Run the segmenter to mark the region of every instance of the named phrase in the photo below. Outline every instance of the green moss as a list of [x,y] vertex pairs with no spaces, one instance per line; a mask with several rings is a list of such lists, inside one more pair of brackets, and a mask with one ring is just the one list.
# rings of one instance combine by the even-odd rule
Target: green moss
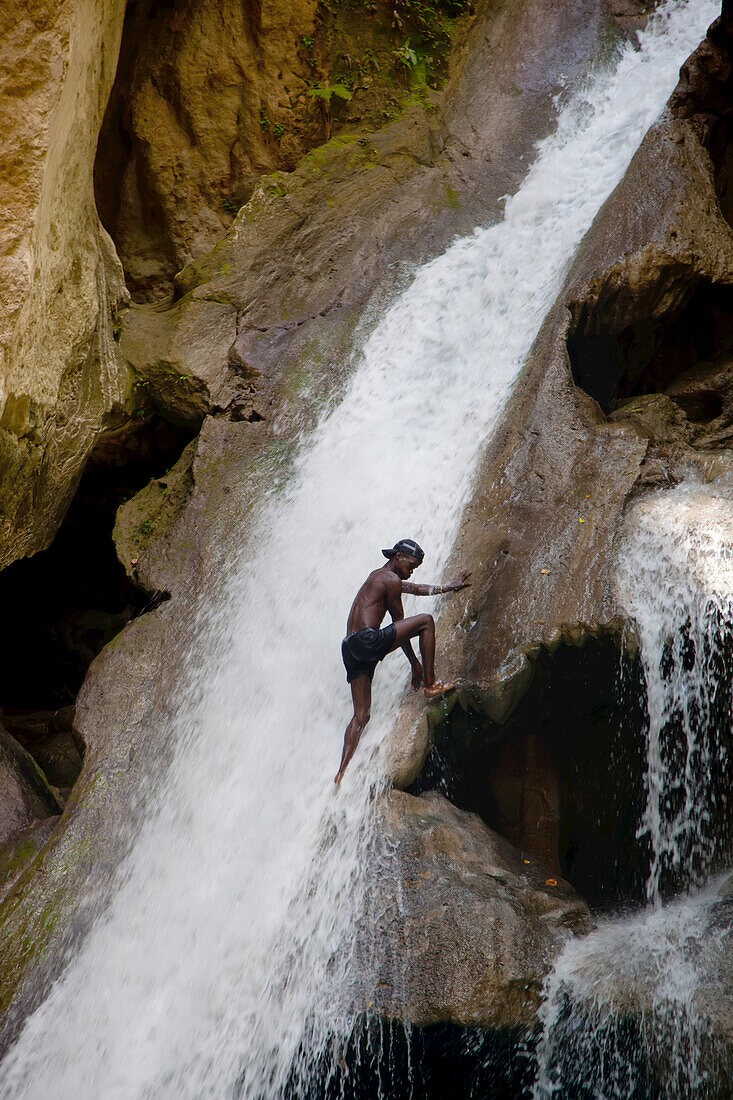
[[456,192],[452,188],[448,187],[446,189],[446,193],[448,204],[453,210],[461,210],[461,202]]
[[19,874],[30,860],[35,857],[40,849],[39,840],[31,833],[22,835],[19,841],[11,841],[0,849],[0,881],[6,882]]

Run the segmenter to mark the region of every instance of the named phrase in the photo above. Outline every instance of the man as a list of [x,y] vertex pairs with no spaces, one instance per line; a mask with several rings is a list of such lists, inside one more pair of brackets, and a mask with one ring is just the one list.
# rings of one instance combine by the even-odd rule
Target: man
[[[459,591],[469,585],[470,572],[464,571],[452,582],[444,586],[409,584],[409,577],[423,561],[424,551],[411,539],[402,539],[392,548],[381,551],[388,560],[384,566],[372,572],[358,591],[351,608],[347,625],[347,635],[342,644],[342,655],[352,693],[354,714],[346,730],[340,767],[335,779],[336,785],[340,783],[370,716],[372,678],[377,664],[390,652],[401,647],[412,667],[412,686],[415,691],[424,683],[425,697],[434,698],[455,688],[456,680],[446,683],[436,680],[434,666],[435,642],[435,626],[433,616],[425,614],[404,618],[401,594],[432,595]],[[409,640],[418,637],[422,663],[417,658]],[[380,625],[387,611],[393,622],[381,630]]]

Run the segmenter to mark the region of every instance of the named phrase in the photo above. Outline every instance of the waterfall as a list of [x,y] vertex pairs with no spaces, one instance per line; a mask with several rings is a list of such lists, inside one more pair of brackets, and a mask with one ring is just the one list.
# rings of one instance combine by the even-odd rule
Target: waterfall
[[669,0],[653,18],[638,50],[621,46],[579,87],[568,92],[553,134],[538,146],[533,165],[497,225],[474,233],[422,268],[356,357],[343,399],[300,446],[290,479],[261,506],[255,536],[233,552],[231,568],[212,587],[196,627],[197,661],[177,699],[176,755],[121,875],[115,898],[40,1008],[31,1016],[0,1070],[0,1096],[120,1100],[157,1097],[265,1099],[305,1095],[316,1060],[338,1059],[338,1036],[348,1037],[359,1002],[352,946],[358,935],[362,873],[368,862],[375,802],[384,786],[381,748],[389,737],[407,674],[398,653],[377,672],[372,719],[340,791],[333,784],[350,703],[338,649],[351,599],[363,576],[380,563],[379,548],[402,536],[416,537],[426,550],[425,579],[439,580],[449,556],[481,447],[499,416],[580,240],[676,84],[678,69],[717,12],[713,0]]
[[733,614],[733,495],[692,485],[646,499],[631,510],[620,556],[618,583],[621,604],[636,624],[646,685],[648,720],[645,784],[647,801],[638,836],[649,838],[652,860],[646,893],[652,904],[660,903],[663,872],[670,872],[684,886],[703,881],[714,854],[716,839],[711,824],[715,792],[713,778],[723,764],[731,722],[725,655]]
[[704,891],[663,906],[652,907],[633,917],[604,921],[586,938],[569,943],[558,959],[545,985],[545,999],[540,1015],[542,1034],[535,1054],[537,1074],[532,1093],[534,1100],[548,1100],[553,1096],[595,1100],[626,1100],[660,1096],[668,1100],[686,1100],[714,1096],[715,1069],[705,1024],[696,1011],[695,998],[703,968],[701,956],[709,930],[709,910],[716,898],[715,883]]
[[[733,489],[692,483],[642,499],[629,510],[619,547],[617,581],[620,604],[635,622],[647,692],[646,805],[638,835],[649,839],[652,860],[646,889],[651,908],[634,917],[603,922],[595,933],[565,948],[546,984],[535,1098],[547,1098],[557,1091],[620,1100],[644,1092],[644,1077],[653,1066],[662,1079],[664,1097],[708,1096],[712,1078],[705,1023],[697,1014],[695,1001],[710,933],[710,909],[717,896],[714,883],[662,907],[662,884],[665,873],[678,889],[698,887],[709,873],[715,853],[715,803],[733,726],[728,673],[733,621]],[[618,1021],[638,1016],[638,1028]]]

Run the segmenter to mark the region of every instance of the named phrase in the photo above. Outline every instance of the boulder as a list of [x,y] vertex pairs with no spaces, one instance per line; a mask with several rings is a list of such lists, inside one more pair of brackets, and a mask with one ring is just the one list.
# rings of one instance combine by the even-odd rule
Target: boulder
[[45,777],[34,760],[4,728],[0,725],[0,847],[16,837],[29,826],[59,813],[60,806]]
[[157,410],[173,424],[198,430],[207,414],[223,414],[233,419],[256,419],[260,415],[255,408],[255,381],[257,374],[238,358],[234,350],[237,328],[237,311],[231,303],[192,299],[162,313],[157,309],[133,308],[127,316],[120,343],[120,351],[132,370],[135,378],[133,388],[149,399]]
[[394,790],[385,803],[383,831],[387,856],[378,864],[367,917],[374,932],[368,964],[374,967],[369,994],[374,1009],[388,1016],[397,1014],[422,1026],[442,1021],[489,1028],[530,1027],[541,1000],[542,980],[568,937],[589,931],[592,923],[588,908],[564,880],[550,873],[535,857],[528,857],[491,830],[475,815],[461,811],[434,791],[416,797]]
[[[268,436],[267,425],[233,422],[208,416],[198,436],[185,449],[180,459],[164,477],[155,480],[119,508],[113,533],[119,557],[134,582],[150,593],[186,593],[189,607],[204,577],[222,565],[231,550],[229,535],[232,525],[244,533],[249,525],[251,507],[263,490],[278,483],[289,448]],[[185,619],[186,605],[177,611]]]

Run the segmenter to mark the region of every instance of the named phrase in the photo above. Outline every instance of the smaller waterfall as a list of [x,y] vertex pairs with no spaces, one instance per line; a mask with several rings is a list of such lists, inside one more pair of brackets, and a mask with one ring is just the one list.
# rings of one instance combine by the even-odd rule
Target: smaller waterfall
[[730,657],[733,616],[733,489],[690,484],[645,498],[629,510],[620,544],[617,585],[620,603],[635,622],[647,690],[646,804],[637,836],[649,839],[651,862],[646,891],[651,907],[635,917],[605,922],[588,938],[568,944],[546,982],[534,1097],[541,1100],[558,1093],[601,1098],[710,1096],[713,1078],[705,1024],[696,1011],[696,994],[703,974],[702,957],[716,950],[709,915],[717,894],[714,885],[662,906],[663,885],[691,890],[708,875],[716,852],[715,818],[724,795],[721,779],[731,733]]
[[702,952],[714,950],[714,944],[706,945],[711,907],[717,897],[714,888],[666,906],[653,907],[634,917],[604,922],[587,938],[569,942],[544,986],[546,997],[540,1015],[542,1036],[536,1052],[537,1075],[532,1094],[534,1100],[546,1100],[553,1096],[599,1100],[710,1097],[715,1076],[703,1020],[696,1011],[695,996],[699,986]]
[[731,649],[730,626],[733,621],[733,495],[692,485],[648,498],[631,510],[621,551],[618,578],[619,601],[636,624],[647,691],[648,721],[645,810],[637,836],[650,840],[652,862],[646,892],[652,903],[660,902],[665,872],[680,886],[702,881],[714,855],[716,838],[710,824],[716,797],[713,774],[723,766],[731,728],[730,692],[726,672],[726,651]]

